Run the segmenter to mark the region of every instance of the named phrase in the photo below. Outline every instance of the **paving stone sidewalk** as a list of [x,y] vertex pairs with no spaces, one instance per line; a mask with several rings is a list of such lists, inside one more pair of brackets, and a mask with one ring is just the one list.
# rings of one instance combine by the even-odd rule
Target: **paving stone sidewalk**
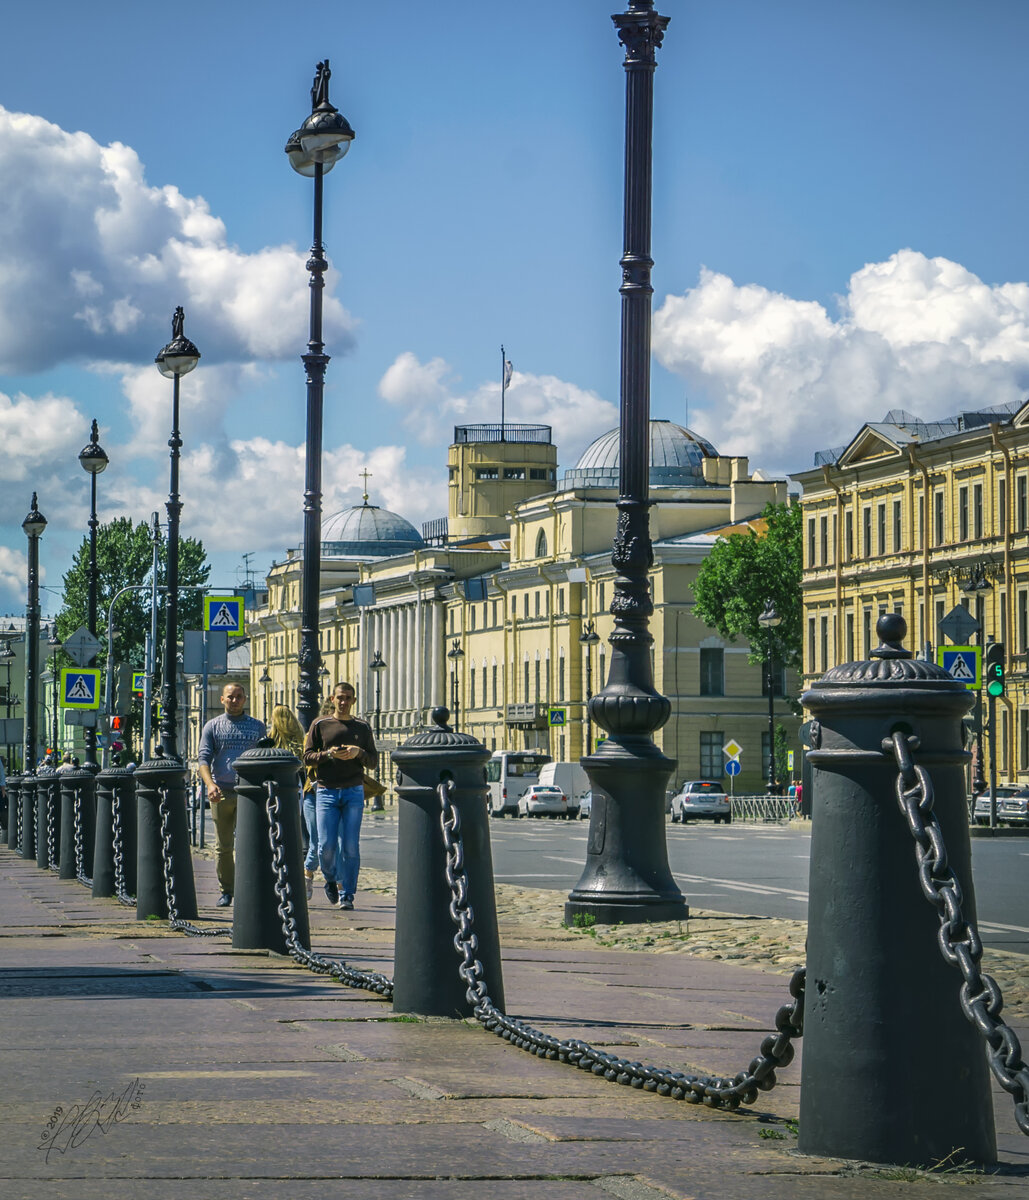
[[[0,1194],[7,1200],[88,1200],[116,1195],[124,1200],[307,1200],[315,1197],[534,1200],[659,1200],[667,1196],[708,1200],[834,1200],[907,1196],[915,1185],[987,1198],[1025,1195],[1029,1178],[1029,1140],[1017,1133],[1007,1096],[996,1093],[1000,1172],[905,1172],[796,1154],[800,1054],[777,1088],[740,1113],[723,1113],[633,1090],[518,1050],[469,1021],[427,1020],[394,1013],[384,1001],[313,974],[274,954],[234,951],[226,938],[189,938],[55,876],[3,848],[0,852],[0,1011],[5,1036],[0,1096]],[[786,994],[783,966],[698,957],[687,941],[660,955],[660,931],[572,931],[560,926],[561,894],[502,887],[499,902],[508,1008],[539,1029],[677,1070],[730,1075],[748,1064]],[[390,875],[364,871],[354,913],[332,910],[318,892],[311,906],[313,948],[361,967],[392,974],[394,899]],[[210,859],[195,858],[198,896],[207,925],[227,927],[232,913],[213,907],[218,891]],[[639,949],[614,944],[621,935],[639,939]],[[703,936],[717,940],[717,916]]]

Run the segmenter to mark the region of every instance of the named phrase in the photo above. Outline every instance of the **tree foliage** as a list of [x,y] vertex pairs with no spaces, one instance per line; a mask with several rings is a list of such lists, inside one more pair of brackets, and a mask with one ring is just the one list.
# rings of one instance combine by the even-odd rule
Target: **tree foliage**
[[[788,667],[800,666],[802,639],[801,573],[802,569],[802,519],[800,505],[768,504],[761,515],[768,528],[760,535],[751,530],[718,540],[701,566],[693,586],[696,615],[730,642],[742,637],[751,644],[751,662],[765,662],[770,648],[776,661]],[[782,619],[780,625],[767,631],[757,620],[769,599]]]
[[[106,662],[107,614],[114,596],[125,586],[149,584],[152,565],[152,531],[146,523],[134,524],[130,518],[118,518],[97,528],[97,636],[103,645],[96,661],[101,666]],[[130,664],[136,671],[144,668],[145,636],[150,627],[150,593],[148,589],[125,593],[117,602],[113,619],[116,661]],[[63,607],[57,618],[58,635],[63,641],[88,621],[89,540],[88,535],[82,542],[64,579]],[[179,586],[206,584],[210,571],[202,543],[193,538],[181,538],[179,545]],[[202,593],[183,591],[178,598],[178,639],[187,628],[200,629],[202,619]],[[162,541],[159,548],[158,583],[164,582],[167,542]],[[158,637],[163,638],[165,596],[159,591]],[[160,667],[160,644],[157,655]]]

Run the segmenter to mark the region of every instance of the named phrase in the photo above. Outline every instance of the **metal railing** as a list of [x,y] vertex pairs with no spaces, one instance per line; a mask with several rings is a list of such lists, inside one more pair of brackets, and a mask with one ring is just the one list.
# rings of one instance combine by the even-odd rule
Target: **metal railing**
[[732,821],[737,822],[768,823],[787,823],[798,813],[798,802],[794,797],[765,795],[737,795],[730,797]]

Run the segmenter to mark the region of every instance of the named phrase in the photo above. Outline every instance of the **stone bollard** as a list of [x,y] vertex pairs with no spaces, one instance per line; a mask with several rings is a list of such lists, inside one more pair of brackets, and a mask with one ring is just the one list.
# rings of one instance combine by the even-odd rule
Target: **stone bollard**
[[950,865],[964,892],[964,917],[975,921],[964,776],[968,755],[962,748],[961,720],[973,703],[971,693],[934,664],[915,660],[899,644],[907,629],[902,616],[890,613],[880,618],[876,630],[882,641],[869,662],[848,663],[830,670],[801,699],[814,718],[810,749],[812,818],[808,945],[798,1148],[804,1153],[925,1167],[945,1160],[991,1163],[996,1157],[992,1099],[983,1042],[963,1015],[959,1001],[961,974],[940,956],[938,912],[921,892],[914,841],[896,799],[897,767],[892,753],[884,753],[883,741],[899,730],[920,739],[913,759],[929,773]]
[[162,796],[167,796],[172,885],[177,918],[191,920],[198,916],[186,805],[187,769],[176,759],[159,756],[139,764],[134,773],[137,808],[137,919],[142,920],[153,915],[163,918],[170,916],[165,888],[163,837],[160,810]]
[[36,777],[34,773],[28,773],[22,777],[20,792],[20,805],[21,821],[19,839],[19,852],[22,859],[36,859],[35,809]]
[[[59,878],[64,879],[77,879],[80,873],[86,878],[92,867],[94,848],[95,820],[95,775],[83,767],[59,773],[61,802]],[[78,849],[76,845],[76,819],[78,823]]]
[[125,865],[128,861],[125,845],[125,814],[127,809],[132,809],[132,847],[133,885],[135,880],[135,815],[133,772],[123,768],[107,768],[96,775],[96,817],[94,854],[92,866],[93,897],[111,897],[116,894],[114,817],[115,805],[119,804],[119,814],[122,842],[123,876]]
[[11,775],[7,780],[8,809],[7,822],[7,834],[6,843],[9,850],[19,850],[20,842],[20,823],[21,819],[20,796],[21,783],[24,778],[20,775]]
[[440,805],[436,790],[441,781],[452,777],[457,787],[451,799],[459,814],[470,900],[485,980],[492,1001],[501,1010],[505,1003],[486,800],[485,765],[491,753],[471,735],[454,732],[447,725],[448,709],[436,707],[431,714],[436,727],[417,733],[391,755],[400,772],[398,826],[397,888],[393,1011],[450,1017],[472,1016],[474,1007],[467,999],[467,986],[460,978],[454,940],[456,929],[449,913],[451,895],[446,876],[446,859],[440,823]]
[[300,760],[288,751],[270,746],[251,747],[232,764],[241,781],[237,784],[237,815],[232,940],[233,948],[247,949],[265,948],[280,954],[290,953],[278,908],[267,805],[269,783],[274,787],[279,803],[279,816],[284,862],[290,886],[297,939],[305,949],[310,949],[309,921],[304,876],[301,822]]
[[36,845],[36,861],[38,868],[49,870],[51,854],[50,835],[53,830],[56,841],[57,823],[52,818],[51,806],[53,802],[54,785],[58,775],[51,766],[41,767],[37,774],[35,805]]

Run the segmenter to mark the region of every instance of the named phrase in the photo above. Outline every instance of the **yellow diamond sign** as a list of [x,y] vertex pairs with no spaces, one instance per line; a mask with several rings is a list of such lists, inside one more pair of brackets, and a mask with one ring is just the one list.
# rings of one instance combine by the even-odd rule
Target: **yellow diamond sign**
[[727,743],[723,745],[722,750],[730,759],[734,759],[738,758],[742,751],[743,747],[732,738]]

